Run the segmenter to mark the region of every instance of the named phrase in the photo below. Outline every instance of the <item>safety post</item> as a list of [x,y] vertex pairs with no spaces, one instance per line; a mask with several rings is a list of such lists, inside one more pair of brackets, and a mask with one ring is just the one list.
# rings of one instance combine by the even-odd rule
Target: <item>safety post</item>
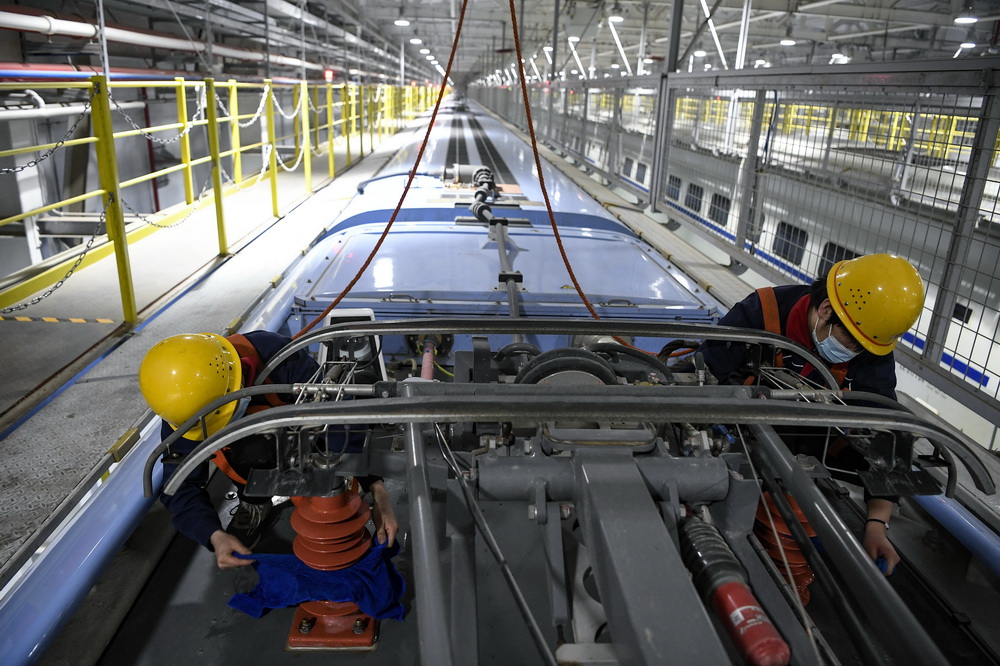
[[216,215],[219,255],[224,256],[229,254],[225,228],[222,185],[221,178],[221,167],[215,83],[214,78],[206,78],[206,112],[208,124],[207,130],[212,169],[212,182]]
[[292,118],[292,126],[295,150],[295,161],[297,162],[300,158],[300,152],[302,149],[302,137],[300,136],[302,124],[300,120],[296,120],[298,115],[304,113],[303,108],[306,104],[306,100],[302,98],[302,93],[301,86],[295,86],[293,89],[293,98],[296,110]]
[[349,168],[352,162],[350,140],[350,134],[348,128],[348,119],[344,116],[348,109],[347,98],[347,83],[340,86],[340,118],[339,122],[341,135],[346,138],[346,163]]
[[310,108],[313,114],[312,125],[314,135],[312,141],[312,145],[318,148],[321,144],[321,140],[320,136],[322,127],[321,122],[321,117],[319,103],[319,86],[312,88],[310,92]]
[[185,78],[176,76],[177,89],[176,98],[178,118],[178,122],[183,124],[181,131],[183,135],[180,140],[180,158],[185,167],[183,171],[185,198],[187,204],[194,203],[193,181],[189,135],[186,131],[188,122]]
[[301,119],[301,133],[302,143],[301,147],[306,189],[308,193],[313,193],[312,182],[312,162],[310,128],[309,101],[308,81],[302,80],[299,86],[299,101],[301,105],[300,111]]
[[91,103],[92,119],[95,136],[98,140],[95,146],[99,180],[101,187],[105,192],[102,196],[105,207],[106,232],[114,247],[124,319],[127,324],[137,323],[138,316],[129,258],[127,240],[119,186],[119,174],[114,140],[108,82],[105,76],[92,76]]
[[243,180],[242,173],[241,140],[239,118],[238,91],[238,83],[233,79],[229,79],[227,83],[229,90],[229,117],[231,140],[231,146],[233,154],[233,179],[235,183],[239,183]]
[[328,131],[327,135],[328,141],[328,159],[329,179],[335,178],[336,174],[334,146],[335,130],[335,125],[333,112],[332,83],[327,81],[326,86],[326,105],[327,123]]
[[357,96],[359,99],[359,106],[357,115],[358,123],[359,151],[359,158],[363,158],[365,154],[363,144],[363,140],[365,132],[365,123],[367,119],[367,88],[363,85],[359,85],[357,89]]
[[277,177],[277,157],[276,153],[277,149],[274,125],[274,100],[273,93],[274,87],[271,79],[266,79],[265,84],[267,92],[267,99],[265,103],[266,111],[267,133],[267,142],[270,147],[269,156],[269,177],[271,190],[272,210],[273,217],[279,217]]
[[376,107],[379,98],[378,91],[375,86],[369,86],[368,99],[368,118],[369,144],[370,153],[374,151],[376,112]]

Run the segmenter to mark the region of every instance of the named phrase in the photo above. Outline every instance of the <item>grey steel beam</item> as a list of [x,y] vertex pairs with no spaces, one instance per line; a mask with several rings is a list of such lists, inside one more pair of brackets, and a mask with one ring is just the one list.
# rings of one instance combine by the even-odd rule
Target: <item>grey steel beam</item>
[[770,426],[755,424],[750,427],[756,441],[755,448],[793,496],[817,533],[831,564],[843,580],[850,581],[849,590],[855,599],[855,604],[869,617],[871,630],[883,642],[885,647],[902,656],[911,664],[946,664],[947,660],[885,578],[876,568],[846,525],[801,466],[797,464],[780,438]]
[[[537,479],[546,480],[548,497],[554,501],[569,501],[575,499],[577,491],[574,467],[570,457],[480,457],[478,467],[478,485],[481,496],[493,500],[522,500],[529,495]],[[635,459],[635,463],[645,484],[652,490],[655,499],[665,499],[664,489],[669,482],[676,483],[676,491],[682,501],[709,502],[723,500],[728,493],[729,473],[725,461],[720,458],[678,458],[649,456]]]
[[456,664],[472,664],[477,662],[479,656],[476,557],[476,537],[475,524],[471,514],[474,508],[468,506],[457,479],[449,479],[446,512],[447,521],[446,530],[451,558],[450,610],[451,642],[451,653]]
[[[431,505],[431,489],[428,477],[425,453],[426,443],[418,423],[408,423],[406,427],[407,481],[408,488],[410,516],[413,538],[414,581],[421,663],[447,666],[452,664],[452,635],[448,617],[438,545],[436,524]],[[405,385],[403,393],[411,393],[411,385]]]
[[577,508],[584,537],[618,657],[623,664],[724,664],[730,661],[705,607],[691,582],[690,576],[643,482],[642,477],[630,456],[584,452],[575,454],[576,481],[579,497]]

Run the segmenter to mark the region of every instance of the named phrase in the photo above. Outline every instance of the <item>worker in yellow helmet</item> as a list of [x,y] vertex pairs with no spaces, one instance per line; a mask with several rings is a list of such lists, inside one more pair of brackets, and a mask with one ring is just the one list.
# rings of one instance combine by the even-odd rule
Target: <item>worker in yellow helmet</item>
[[[719,321],[720,325],[765,330],[783,335],[813,351],[824,361],[843,389],[876,393],[895,399],[896,373],[892,350],[918,319],[924,303],[924,287],[917,270],[904,258],[889,254],[873,254],[838,262],[827,273],[809,285],[793,285],[759,289],[737,304]],[[708,340],[700,349],[707,367],[720,382],[753,383],[748,367],[750,352],[747,345]],[[884,558],[888,575],[900,559],[886,535],[893,506],[892,499],[869,498],[863,545],[873,560]],[[822,386],[820,376],[810,362],[789,351],[784,351],[778,362],[783,366]]]
[[[145,356],[139,370],[140,390],[153,411],[163,419],[160,436],[164,438],[214,400],[253,383],[258,373],[274,355],[290,342],[288,337],[266,331],[255,331],[226,337],[208,333],[175,335],[156,343]],[[275,466],[275,442],[267,435],[253,435],[216,454],[212,461],[235,483],[240,502],[225,530],[206,490],[209,468],[206,462],[188,477],[173,496],[161,495],[161,501],[173,515],[173,524],[179,532],[214,551],[218,566],[223,569],[251,564],[253,560],[237,558],[233,553],[248,555],[258,542],[262,528],[277,515],[269,498],[254,498],[243,495],[247,476],[252,468],[270,469]],[[242,415],[293,402],[291,395],[263,394],[249,400],[228,402],[205,417],[199,425],[186,432],[171,449],[178,458],[186,455],[200,442]],[[380,477],[371,476],[358,479],[363,490],[372,492],[375,518],[378,542],[391,546],[398,528],[391,500]],[[319,366],[304,350],[300,350],[278,365],[264,383],[286,384],[312,381]],[[177,465],[164,464],[164,483]]]

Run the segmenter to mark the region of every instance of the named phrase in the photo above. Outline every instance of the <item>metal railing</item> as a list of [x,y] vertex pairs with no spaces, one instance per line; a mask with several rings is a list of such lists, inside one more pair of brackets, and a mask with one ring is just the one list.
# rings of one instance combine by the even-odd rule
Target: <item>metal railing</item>
[[[1000,423],[1000,158],[999,58],[925,63],[878,63],[818,68],[764,69],[530,85],[529,96],[538,135],[662,216],[663,222],[728,254],[732,267],[748,266],[776,283],[808,283],[842,259],[875,252],[892,252],[910,259],[924,279],[928,292],[921,316],[895,355],[904,366],[990,423]],[[526,130],[519,87],[472,87],[469,95]],[[992,447],[1000,447],[994,428]]]
[[[116,262],[124,322],[131,324],[138,319],[128,245],[160,229],[173,228],[210,203],[214,204],[219,256],[230,252],[223,200],[265,180],[269,183],[272,215],[279,216],[279,169],[303,172],[306,194],[314,191],[312,157],[326,153],[327,179],[372,152],[376,145],[430,107],[432,97],[424,88],[301,82],[188,80],[110,81],[99,75],[86,82],[0,82],[0,95],[23,94],[36,102],[15,115],[31,124],[31,135],[42,120],[69,128],[59,141],[21,145],[13,138],[8,149],[0,150],[0,178],[33,171],[31,184],[51,202],[37,204],[25,193],[19,205],[8,205],[0,226],[19,226],[4,243],[18,243],[22,234],[28,244],[28,265],[6,266],[0,279],[0,310],[5,315],[22,311],[43,300],[75,272],[113,254]],[[90,239],[48,256],[40,249],[37,221],[47,214],[94,218]],[[88,177],[69,173],[72,165],[84,174],[96,174],[100,187],[82,192],[70,192]],[[181,192],[166,196],[159,185],[175,173],[182,178]],[[135,157],[136,137],[147,143],[148,161],[142,165]],[[45,174],[37,168],[50,159],[66,172],[65,184],[47,164]],[[154,124],[153,114],[169,120]],[[71,113],[60,106],[71,102]]]

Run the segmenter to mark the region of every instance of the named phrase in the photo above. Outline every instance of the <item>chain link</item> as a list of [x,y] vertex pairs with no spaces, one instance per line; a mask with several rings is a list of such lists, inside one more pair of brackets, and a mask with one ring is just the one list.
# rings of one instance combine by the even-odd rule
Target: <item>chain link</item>
[[166,225],[155,222],[139,213],[126,201],[122,198],[122,204],[134,215],[141,221],[152,226],[163,229],[169,229],[177,227],[191,218],[194,213],[198,208],[198,206],[205,197],[211,178],[209,177],[204,183],[197,199],[189,205],[190,209],[184,217],[174,223]]
[[[148,140],[163,145],[168,145],[178,141],[190,132],[194,126],[192,123],[202,120],[205,109],[207,95],[205,87],[199,86],[200,93],[198,96],[198,107],[190,122],[186,124],[185,128],[175,136],[168,139],[162,139],[154,135],[136,123],[109,93],[109,98],[116,109],[126,120],[132,127]],[[178,94],[184,94],[182,89]]]
[[[269,85],[265,85],[258,107],[253,117],[245,123],[240,123],[237,119],[236,123],[241,128],[247,128],[256,123],[262,114],[270,87]],[[229,117],[230,113],[220,96],[216,92],[216,100],[218,105],[224,116]]]
[[316,114],[321,115],[327,112],[328,108],[324,105],[321,107],[317,107],[314,103],[311,95],[306,95],[309,105],[310,110]]
[[280,155],[280,151],[275,150],[275,154],[277,161],[283,170],[287,172],[291,172],[295,171],[298,167],[303,158],[305,151],[300,149],[298,152],[298,157],[292,167],[288,167],[283,161]]
[[15,166],[11,168],[0,168],[0,175],[4,175],[13,173],[17,173],[27,169],[36,167],[39,164],[50,157],[55,151],[62,147],[65,143],[75,132],[82,121],[89,111],[91,106],[91,101],[87,100],[84,109],[64,136],[58,142],[39,157],[31,160],[24,164]]
[[109,197],[108,204],[102,212],[92,234],[87,242],[83,251],[77,258],[74,263],[64,276],[52,286],[40,295],[24,303],[0,309],[0,314],[6,315],[15,312],[22,311],[40,302],[51,295],[58,289],[72,276],[94,244],[95,240],[106,220],[107,212],[111,204],[111,197]]
[[294,112],[289,115],[284,112],[281,106],[277,95],[273,96],[274,103],[280,115],[286,119],[289,120],[293,119],[297,117],[302,108],[301,98],[299,99]]
[[264,148],[264,153],[262,157],[262,164],[261,169],[253,183],[248,186],[243,186],[234,180],[225,169],[220,167],[223,175],[231,184],[241,191],[249,191],[258,185],[261,181],[267,169],[269,160],[270,153],[272,148],[271,144],[267,144]]

